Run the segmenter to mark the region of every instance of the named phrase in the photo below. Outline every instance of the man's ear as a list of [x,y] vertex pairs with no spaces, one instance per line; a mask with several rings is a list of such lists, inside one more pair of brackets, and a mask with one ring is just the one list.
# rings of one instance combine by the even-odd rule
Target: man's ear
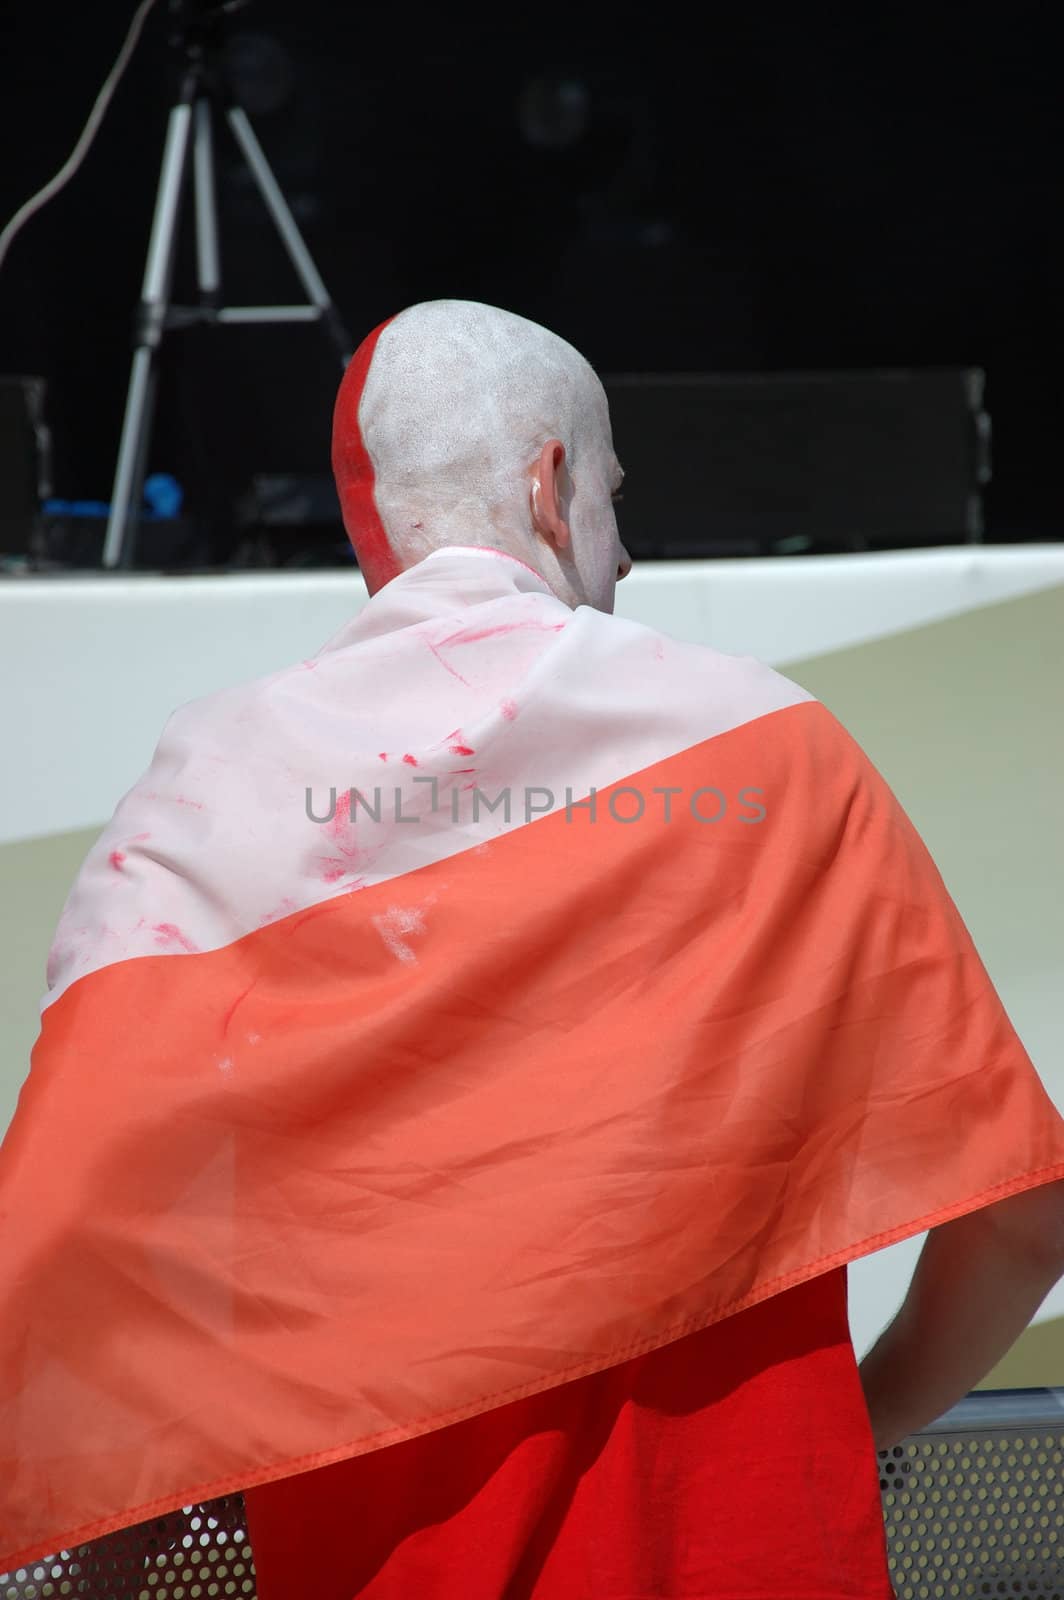
[[544,444],[537,462],[530,495],[532,519],[535,530],[559,550],[567,548],[571,538],[567,515],[569,494],[565,447],[558,439],[551,439]]

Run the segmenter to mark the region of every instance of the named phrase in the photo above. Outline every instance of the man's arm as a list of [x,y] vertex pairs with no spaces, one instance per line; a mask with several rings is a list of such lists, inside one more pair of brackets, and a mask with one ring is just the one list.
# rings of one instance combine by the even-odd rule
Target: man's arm
[[1064,1180],[1032,1189],[937,1227],[928,1234],[905,1299],[897,1315],[859,1365],[876,1449],[891,1447],[945,1413],[977,1385],[1013,1345],[1051,1289],[1064,1275]]

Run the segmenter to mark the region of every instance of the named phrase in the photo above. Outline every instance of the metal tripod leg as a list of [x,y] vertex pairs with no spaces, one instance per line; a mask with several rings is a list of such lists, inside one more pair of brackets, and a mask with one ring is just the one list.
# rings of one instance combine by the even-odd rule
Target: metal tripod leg
[[201,97],[194,105],[193,172],[195,208],[198,286],[201,307],[217,307],[221,289],[221,270],[214,174],[214,160],[210,101]]
[[285,198],[246,115],[240,106],[230,105],[227,110],[227,120],[290,260],[312,305],[316,307],[344,365],[353,353],[351,339],[318,271]]
[[164,327],[174,263],[177,227],[193,107],[190,100],[182,100],[170,112],[138,316],[136,340],[103,554],[104,568],[131,564],[131,542],[127,536],[131,513],[136,524],[147,457],[155,383],[155,362]]

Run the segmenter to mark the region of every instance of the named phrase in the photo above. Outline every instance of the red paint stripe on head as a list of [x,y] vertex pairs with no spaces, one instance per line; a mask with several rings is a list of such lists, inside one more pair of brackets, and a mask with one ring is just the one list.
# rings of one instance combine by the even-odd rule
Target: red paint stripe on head
[[339,389],[334,410],[332,441],[332,463],[344,524],[371,594],[397,575],[400,569],[379,514],[374,493],[375,475],[359,422],[359,410],[368,374],[379,337],[393,319],[389,318],[368,335],[349,362]]

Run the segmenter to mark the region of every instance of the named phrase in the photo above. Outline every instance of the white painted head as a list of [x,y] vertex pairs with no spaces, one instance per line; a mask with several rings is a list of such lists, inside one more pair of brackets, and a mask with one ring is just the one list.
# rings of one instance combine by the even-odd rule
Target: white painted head
[[344,521],[371,593],[434,550],[461,544],[499,549],[531,565],[565,603],[613,611],[615,584],[632,566],[619,538],[613,505],[623,474],[614,452],[606,396],[591,366],[572,346],[545,328],[507,311],[475,302],[442,300],[411,306],[370,334],[350,362],[337,398],[333,434],[333,463]]

